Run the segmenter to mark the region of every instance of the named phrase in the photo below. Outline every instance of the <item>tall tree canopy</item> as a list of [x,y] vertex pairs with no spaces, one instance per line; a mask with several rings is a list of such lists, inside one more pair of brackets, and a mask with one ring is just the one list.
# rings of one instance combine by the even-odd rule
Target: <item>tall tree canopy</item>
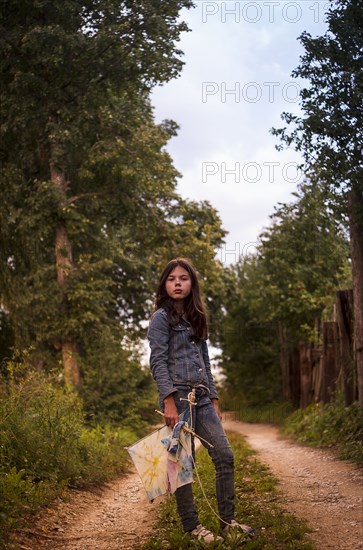
[[301,340],[308,340],[314,336],[314,323],[331,300],[335,289],[350,282],[349,248],[344,229],[331,213],[324,194],[315,182],[306,182],[299,186],[292,202],[279,205],[271,217],[271,225],[261,233],[256,255],[246,258],[230,268],[226,285],[229,290],[226,300],[226,313],[223,353],[225,370],[229,381],[234,389],[238,387],[244,396],[255,404],[272,400],[281,397],[286,380],[281,379],[278,336],[282,327],[291,349]]
[[[177,173],[164,147],[178,128],[171,120],[155,125],[148,92],[155,84],[165,82],[180,72],[182,63],[176,43],[187,26],[178,19],[180,10],[192,6],[190,0],[110,0],[104,1],[54,0],[4,1],[1,12],[1,157],[2,167],[0,192],[1,226],[1,305],[17,347],[32,346],[35,362],[50,367],[62,363],[68,385],[79,386],[82,377],[86,386],[92,381],[94,394],[112,390],[112,386],[137,383],[140,376],[135,374],[135,352],[129,347],[132,336],[138,332],[138,323],[151,311],[150,297],[160,265],[173,255],[193,255],[207,283],[220,268],[214,260],[215,248],[220,246],[224,235],[218,214],[207,202],[199,204],[182,200],[175,191]],[[123,372],[116,384],[109,372]]]
[[294,144],[296,148],[304,154],[306,169],[314,170],[322,187],[330,190],[334,196],[333,205],[349,219],[353,283],[355,332],[355,352],[357,365],[359,401],[363,404],[363,163],[362,159],[363,133],[363,7],[362,0],[330,0],[330,8],[327,15],[328,29],[324,35],[314,38],[305,31],[299,38],[305,49],[300,65],[293,72],[293,77],[301,77],[309,80],[309,86],[301,91],[301,106],[305,116],[301,117],[285,113],[281,116],[287,123],[293,126],[293,130],[289,133],[286,128],[273,130],[274,134],[280,136],[283,142],[289,145]]

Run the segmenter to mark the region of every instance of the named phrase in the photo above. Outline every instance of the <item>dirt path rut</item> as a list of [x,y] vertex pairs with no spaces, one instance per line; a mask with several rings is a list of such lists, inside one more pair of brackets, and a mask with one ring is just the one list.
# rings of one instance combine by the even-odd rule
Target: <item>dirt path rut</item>
[[22,550],[31,550],[40,548],[48,550],[123,550],[140,549],[143,543],[149,540],[153,525],[156,519],[157,505],[149,502],[139,477],[135,472],[118,479],[97,491],[76,491],[72,493],[67,501],[58,503],[53,507],[43,511],[33,528],[28,530],[22,535],[19,547]]
[[297,445],[290,441],[281,437],[277,428],[268,425],[244,423],[230,420],[227,415],[224,425],[226,429],[246,436],[249,443],[258,453],[259,457],[280,480],[280,490],[286,500],[286,509],[295,515],[305,519],[312,530],[311,537],[319,550],[358,550],[363,548],[363,473],[350,464],[336,459],[329,452]]
[[[250,444],[258,453],[259,459],[267,465],[280,480],[280,490],[286,500],[286,510],[307,521],[312,530],[311,537],[319,550],[363,550],[362,506],[363,474],[351,464],[337,460],[329,452],[300,446],[280,436],[277,428],[269,425],[251,424],[234,421],[227,414],[223,422],[226,429],[246,436]],[[157,512],[157,503],[150,504],[136,472],[117,480],[98,491],[74,491],[67,502],[61,502],[44,511],[32,527],[19,536],[17,549],[30,550],[41,548],[47,550],[139,550],[144,542],[150,537]]]

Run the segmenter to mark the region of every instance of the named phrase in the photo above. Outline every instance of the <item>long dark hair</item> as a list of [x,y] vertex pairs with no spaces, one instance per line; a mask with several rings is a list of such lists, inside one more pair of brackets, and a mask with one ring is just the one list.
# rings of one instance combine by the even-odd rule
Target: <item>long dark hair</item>
[[184,303],[186,316],[193,329],[193,338],[199,341],[206,340],[208,336],[208,330],[206,308],[201,296],[199,282],[197,273],[191,262],[184,258],[177,258],[170,261],[166,266],[160,277],[156,298],[155,310],[162,308],[166,310],[169,323],[172,327],[177,325],[180,321],[180,315],[174,307],[174,301],[167,293],[165,284],[170,273],[178,266],[182,267],[189,273],[191,280],[191,292],[185,299]]

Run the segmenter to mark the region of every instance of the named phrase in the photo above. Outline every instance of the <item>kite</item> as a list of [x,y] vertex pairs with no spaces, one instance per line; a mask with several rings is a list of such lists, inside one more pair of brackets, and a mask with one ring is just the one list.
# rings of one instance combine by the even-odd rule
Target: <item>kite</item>
[[[193,470],[194,460],[192,448],[192,436],[198,438],[211,448],[213,445],[196,434],[188,425],[193,417],[192,409],[196,404],[196,388],[193,389],[185,400],[189,402],[189,409],[185,410],[179,417],[179,421],[173,429],[167,426],[161,427],[132,445],[126,448],[143,483],[150,501],[168,492],[173,494],[176,489],[193,481]],[[163,416],[163,412],[155,411]]]
[[191,432],[184,421],[179,421],[172,430],[168,425],[158,429],[153,432],[132,445],[126,448],[145,487],[149,500],[152,501],[157,497],[169,492],[174,493],[177,488],[189,483],[193,482],[193,464],[191,438]]

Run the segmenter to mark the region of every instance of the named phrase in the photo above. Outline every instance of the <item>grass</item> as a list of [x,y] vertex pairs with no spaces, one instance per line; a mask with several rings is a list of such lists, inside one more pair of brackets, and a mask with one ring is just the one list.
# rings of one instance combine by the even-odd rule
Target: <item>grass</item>
[[[277,487],[278,481],[270,472],[267,467],[256,459],[256,454],[247,444],[242,437],[235,434],[229,434],[229,438],[234,451],[236,468],[235,474],[236,502],[236,520],[250,525],[258,531],[256,535],[251,538],[243,534],[227,538],[222,542],[217,542],[207,547],[222,550],[241,548],[259,550],[277,550],[281,549],[298,550],[314,550],[314,544],[307,538],[308,528],[305,523],[285,511],[283,499],[280,495]],[[205,544],[199,541],[192,540],[190,536],[183,532],[176,510],[175,499],[171,497],[162,502],[159,509],[159,516],[155,535],[143,546],[141,550],[177,550],[206,548]],[[214,468],[206,451],[203,447],[197,454],[197,468],[203,484],[204,489],[212,506],[216,511],[216,505],[214,481]],[[203,497],[199,486],[196,482],[193,489],[201,523],[214,532],[219,533],[219,522],[207,505]]]
[[232,406],[227,404],[221,407],[225,410],[232,411],[232,419],[244,422],[257,423],[265,423],[277,425],[282,425],[294,409],[290,403],[270,403],[264,406],[257,407],[257,406],[240,405],[236,402],[232,402]]
[[288,417],[284,424],[283,430],[285,434],[290,436],[300,443],[312,446],[329,448],[337,453],[340,458],[353,461],[359,466],[363,467],[363,408],[356,402],[346,408],[342,395],[337,395],[334,400],[327,404],[320,403],[311,405],[305,409],[300,409],[296,411]]
[[7,390],[0,395],[0,549],[14,529],[31,521],[34,513],[63,493],[65,486],[82,487],[98,485],[126,470],[128,458],[124,446],[135,439],[135,434],[125,428],[106,425],[87,426],[81,400],[73,393],[57,385],[53,380],[39,373],[30,373],[26,378],[17,383],[9,383]]

